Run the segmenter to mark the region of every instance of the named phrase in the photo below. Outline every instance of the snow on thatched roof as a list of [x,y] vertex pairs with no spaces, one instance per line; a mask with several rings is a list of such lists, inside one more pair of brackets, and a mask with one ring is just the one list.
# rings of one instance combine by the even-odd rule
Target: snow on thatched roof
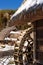
[[43,0],[26,0],[18,9],[15,13],[15,14],[12,15],[10,19],[11,19],[19,14],[24,10],[26,10],[26,11],[31,7],[35,5],[35,4],[38,5],[43,3]]

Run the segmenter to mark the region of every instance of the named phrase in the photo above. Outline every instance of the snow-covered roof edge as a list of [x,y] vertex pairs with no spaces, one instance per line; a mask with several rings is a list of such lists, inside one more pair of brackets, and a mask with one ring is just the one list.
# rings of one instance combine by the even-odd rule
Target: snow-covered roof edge
[[12,18],[16,16],[19,14],[24,10],[26,10],[27,12],[28,9],[36,4],[39,5],[37,4],[42,4],[43,2],[43,0],[26,0],[24,4],[21,5],[15,13],[15,14],[12,15],[10,19],[10,20],[14,19]]

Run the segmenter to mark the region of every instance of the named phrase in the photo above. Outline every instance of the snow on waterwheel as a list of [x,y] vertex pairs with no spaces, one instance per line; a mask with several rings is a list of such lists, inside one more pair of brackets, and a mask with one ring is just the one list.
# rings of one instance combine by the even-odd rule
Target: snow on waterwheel
[[33,28],[32,28],[26,32],[21,41],[20,45],[16,44],[15,46],[14,53],[14,60],[16,65],[33,65],[34,63],[34,57],[33,59],[34,55],[34,49],[33,45],[34,47],[33,40]]

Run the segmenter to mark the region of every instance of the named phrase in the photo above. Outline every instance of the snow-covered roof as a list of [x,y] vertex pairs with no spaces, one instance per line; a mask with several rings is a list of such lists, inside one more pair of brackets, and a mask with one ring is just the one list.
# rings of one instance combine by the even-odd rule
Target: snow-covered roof
[[27,12],[28,9],[36,4],[39,5],[37,4],[42,4],[43,2],[43,0],[26,0],[18,9],[15,13],[15,14],[12,15],[10,19],[11,19],[19,14],[24,10],[26,10]]

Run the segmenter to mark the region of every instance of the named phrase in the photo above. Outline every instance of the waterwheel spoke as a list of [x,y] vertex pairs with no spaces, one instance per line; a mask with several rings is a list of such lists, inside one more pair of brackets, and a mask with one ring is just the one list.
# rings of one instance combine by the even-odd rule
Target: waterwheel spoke
[[16,55],[14,52],[14,56],[17,58],[15,59],[14,57],[15,60],[15,65],[16,63],[16,59],[18,62],[17,63],[20,65],[33,65],[33,51],[34,53],[33,44],[33,37],[29,34],[33,34],[33,30],[31,29],[30,31],[26,32],[26,33],[23,37],[19,46],[16,46],[15,49]]

